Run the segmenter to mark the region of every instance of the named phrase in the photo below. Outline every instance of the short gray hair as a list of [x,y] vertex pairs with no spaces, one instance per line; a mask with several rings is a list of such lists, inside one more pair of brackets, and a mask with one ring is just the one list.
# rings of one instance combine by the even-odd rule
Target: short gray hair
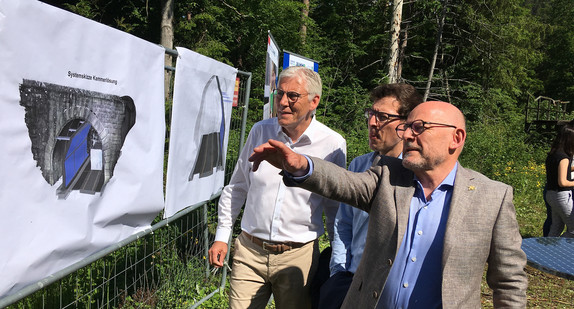
[[322,94],[322,83],[320,75],[316,72],[312,70],[302,66],[290,66],[285,69],[280,73],[278,81],[280,82],[282,78],[300,77],[306,80],[307,86],[307,92],[310,94],[318,95],[320,98]]

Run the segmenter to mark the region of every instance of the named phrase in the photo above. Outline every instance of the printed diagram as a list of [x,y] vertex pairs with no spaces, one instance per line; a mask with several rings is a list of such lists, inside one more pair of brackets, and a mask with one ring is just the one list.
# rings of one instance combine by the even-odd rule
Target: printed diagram
[[[201,100],[200,109],[195,127],[195,132],[212,132],[202,135],[199,148],[194,166],[187,180],[191,181],[194,177],[194,175],[199,174],[199,178],[203,178],[212,175],[215,169],[219,171],[224,170],[224,152],[225,117],[224,110],[224,101],[230,101],[226,94],[222,92],[219,77],[214,74],[208,81],[204,87]],[[212,111],[218,108],[221,110],[221,117],[219,121],[211,122],[209,117],[205,117],[205,109]]]
[[118,96],[31,80],[24,80],[20,87],[20,105],[25,108],[25,121],[32,144],[31,150],[44,178],[50,185],[55,185],[61,178],[61,183],[56,192],[58,198],[65,199],[71,191],[76,190],[86,194],[102,193],[106,184],[113,175],[113,171],[121,153],[121,149],[128,133],[135,123],[136,113],[134,101],[128,96]]

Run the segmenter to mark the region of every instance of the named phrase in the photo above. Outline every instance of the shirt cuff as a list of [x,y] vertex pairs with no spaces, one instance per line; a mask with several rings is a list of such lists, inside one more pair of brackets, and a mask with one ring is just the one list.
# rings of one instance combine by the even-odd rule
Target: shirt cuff
[[331,277],[337,273],[339,272],[343,272],[348,271],[340,264],[335,264],[335,265],[330,267],[330,275]]
[[226,228],[218,228],[216,231],[216,233],[214,241],[219,241],[227,243],[229,242],[229,239],[231,234],[231,230]]
[[289,178],[293,180],[296,183],[301,183],[303,182],[312,175],[314,168],[313,162],[307,155],[303,155],[307,160],[309,168],[309,169],[308,173],[302,176],[295,176],[290,173],[286,171],[284,171],[284,175]]

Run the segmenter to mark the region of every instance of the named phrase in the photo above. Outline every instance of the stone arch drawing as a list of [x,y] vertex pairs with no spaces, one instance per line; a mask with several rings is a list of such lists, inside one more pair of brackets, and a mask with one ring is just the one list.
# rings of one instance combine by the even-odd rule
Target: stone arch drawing
[[[103,191],[105,185],[113,175],[113,170],[121,153],[121,149],[128,133],[135,123],[136,111],[134,101],[128,96],[121,97],[113,95],[30,80],[24,80],[20,87],[21,105],[26,109],[25,120],[32,144],[31,151],[46,181],[52,186],[61,180],[62,184],[57,190],[58,197],[63,199],[73,190],[78,190],[82,193],[93,194]],[[67,155],[78,155],[77,159],[82,162],[73,162],[78,169],[73,174],[74,180],[70,179],[71,174],[67,174],[66,161]],[[82,178],[97,177],[89,184],[82,184]],[[76,153],[67,151],[78,146],[84,147],[82,151]],[[85,141],[85,147],[77,143],[77,137]]]
[[[199,178],[207,177],[213,174],[214,169],[219,170],[224,170],[223,161],[223,155],[225,127],[224,98],[218,75],[213,75],[208,81],[204,87],[202,94],[200,108],[195,126],[195,130],[196,134],[200,132],[205,132],[205,126],[214,131],[202,135],[200,141],[195,142],[199,145],[195,162],[188,179],[190,182],[194,177],[194,175],[199,174]],[[209,117],[204,117],[204,111],[216,109],[220,107],[221,115],[219,123],[211,124],[205,123],[204,119]],[[217,108],[211,104],[218,104]]]

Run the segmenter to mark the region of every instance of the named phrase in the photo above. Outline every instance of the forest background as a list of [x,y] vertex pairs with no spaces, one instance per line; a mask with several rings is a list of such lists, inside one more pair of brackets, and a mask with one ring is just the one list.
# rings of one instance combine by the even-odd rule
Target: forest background
[[[525,127],[525,109],[528,101],[541,95],[556,100],[574,102],[574,8],[571,0],[418,0],[414,1],[344,0],[270,0],[264,1],[242,0],[43,0],[46,2],[166,47],[182,46],[253,74],[248,127],[262,118],[266,44],[269,29],[280,48],[320,61],[319,72],[323,80],[323,96],[317,112],[318,119],[343,135],[347,141],[348,160],[369,151],[366,128],[362,110],[370,105],[367,92],[378,84],[393,81],[406,82],[414,86],[429,99],[451,102],[462,110],[467,118],[468,139],[460,159],[461,164],[514,187],[514,200],[521,233],[524,238],[541,236],[545,210],[542,194],[545,178],[544,160],[555,134],[556,127],[536,127],[526,132]],[[574,283],[529,269],[529,306],[574,307]],[[166,111],[170,112],[171,102],[166,101]],[[571,112],[573,104],[566,104],[567,111]],[[571,113],[561,120],[574,119]],[[396,8],[402,1],[402,12]]]

